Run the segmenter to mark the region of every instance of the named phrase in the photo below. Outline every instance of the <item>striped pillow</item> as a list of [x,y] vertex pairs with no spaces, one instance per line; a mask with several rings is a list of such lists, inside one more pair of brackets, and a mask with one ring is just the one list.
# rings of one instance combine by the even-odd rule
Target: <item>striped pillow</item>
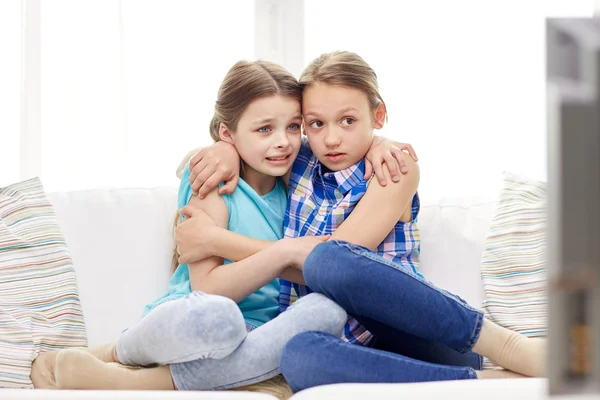
[[40,352],[66,347],[87,345],[85,326],[77,289],[75,273],[67,246],[57,222],[53,207],[49,202],[39,179],[35,178],[0,189],[0,388],[31,388],[30,371],[32,362]]
[[532,337],[542,337],[547,335],[547,272],[545,262],[547,213],[546,208],[546,184],[509,173],[504,171],[503,183],[496,209],[485,244],[480,268],[484,291],[483,311],[489,319],[504,327]]

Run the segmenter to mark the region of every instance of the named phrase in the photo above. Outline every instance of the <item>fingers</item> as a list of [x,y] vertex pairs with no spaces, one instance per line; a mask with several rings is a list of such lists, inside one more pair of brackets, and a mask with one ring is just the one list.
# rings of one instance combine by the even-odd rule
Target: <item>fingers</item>
[[232,194],[237,186],[238,186],[239,180],[239,175],[235,175],[233,178],[228,181],[219,189],[218,193],[221,194]]
[[190,171],[207,155],[206,153],[210,151],[206,148],[203,148],[193,156],[190,160]]
[[378,179],[381,186],[386,186],[387,182],[386,177],[383,171],[383,161],[381,160],[379,161],[375,161],[373,164],[374,171],[377,178]]
[[397,182],[401,179],[399,175],[401,167],[394,156],[393,153],[389,153],[384,155],[384,161],[387,167],[392,180],[392,181]]
[[369,160],[365,159],[365,172],[364,179],[367,180],[371,177],[373,172],[373,168],[371,163]]
[[394,157],[397,161],[400,167],[401,173],[406,174],[409,170],[407,164],[406,166],[405,156],[403,151],[396,148],[392,150],[392,153]]
[[417,157],[416,153],[413,148],[412,145],[408,144],[404,144],[403,148],[406,149],[415,161],[418,161],[418,157]]
[[189,181],[192,188],[193,194],[197,194],[198,190],[204,181],[200,179],[206,179],[206,177],[202,178],[197,178],[202,174],[209,174],[210,176],[211,171],[205,171],[208,169],[214,168],[214,166],[205,162],[202,162],[195,167],[195,168],[190,171],[190,176]]
[[[197,175],[195,179],[191,185],[193,193],[194,193],[200,196],[200,191],[202,187],[203,189],[204,197],[211,190],[207,190],[204,187],[209,179],[215,175],[216,169],[215,165],[209,164],[211,165],[206,165],[204,169],[199,173]],[[213,186],[209,189],[214,189],[215,186]]]
[[[184,169],[188,162],[190,162],[193,156],[194,156],[202,149],[200,148],[196,148],[193,150],[188,152],[185,156],[181,161],[176,171],[177,178],[181,178]],[[191,170],[195,164],[194,164],[189,166]]]
[[331,236],[331,234],[328,234],[324,235],[318,236],[318,240],[319,239],[323,242],[327,241]]
[[194,208],[189,206],[185,206],[185,207],[180,210],[179,209],[179,214],[183,215],[187,218],[191,218],[193,216],[193,212]]
[[209,193],[217,187],[222,180],[218,175],[214,174],[213,174],[203,183],[198,192],[198,195],[200,199],[204,199],[208,193]]

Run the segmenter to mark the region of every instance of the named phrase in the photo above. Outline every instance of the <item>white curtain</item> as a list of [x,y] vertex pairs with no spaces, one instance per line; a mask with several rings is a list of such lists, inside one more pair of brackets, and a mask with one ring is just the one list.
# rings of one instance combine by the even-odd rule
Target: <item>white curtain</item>
[[2,58],[0,65],[0,185],[19,181],[19,167],[20,137],[19,133],[20,121],[20,96],[21,84],[20,80],[21,62],[21,44],[20,40],[21,30],[21,5],[19,1],[0,1],[0,54]]
[[[381,134],[413,144],[421,160],[421,195],[428,198],[447,196],[494,196],[503,170],[546,180],[545,83],[545,16],[591,16],[595,4],[590,0],[519,1],[443,0],[389,2],[385,0],[304,0],[304,51],[306,64],[321,53],[344,48],[362,55],[378,72],[382,94],[388,106],[389,124]],[[268,20],[255,21],[254,0],[199,1],[195,0],[56,0],[40,2],[41,28],[41,177],[48,191],[104,187],[177,185],[174,168],[189,149],[210,143],[207,126],[212,114],[216,91],[228,68],[239,58],[255,59],[255,24],[273,24]],[[0,68],[0,186],[19,180],[20,29],[20,0],[0,1],[0,50],[4,56]],[[287,37],[279,37],[289,48],[295,46]],[[271,29],[272,35],[285,35],[285,30]],[[289,4],[295,0],[280,0],[277,4]]]
[[197,146],[209,144],[208,123],[212,115],[218,87],[228,68],[240,58],[253,59],[254,38],[253,1],[227,0],[215,2],[202,2],[194,0],[54,0],[42,3],[41,13],[42,41],[42,179],[48,190],[69,190],[102,187],[176,185],[175,169],[186,152]]

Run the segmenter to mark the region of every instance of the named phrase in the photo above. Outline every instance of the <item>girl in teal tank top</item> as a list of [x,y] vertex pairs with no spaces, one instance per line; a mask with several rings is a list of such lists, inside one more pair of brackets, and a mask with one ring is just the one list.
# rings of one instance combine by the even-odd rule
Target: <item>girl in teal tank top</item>
[[[227,229],[246,236],[268,241],[276,241],[282,238],[283,222],[287,201],[286,189],[281,179],[275,180],[275,185],[271,191],[263,195],[259,195],[243,178],[232,194],[223,194],[222,198],[227,207],[228,218]],[[275,278],[245,298],[237,303],[247,324],[251,327],[257,327],[277,316],[279,312],[278,300],[279,292],[279,279]],[[163,302],[184,297],[192,292],[188,264],[181,264],[177,268],[170,281],[167,293],[144,308],[144,315]],[[189,182],[190,174],[188,163],[185,168],[182,175],[178,195],[178,207],[183,209],[189,202],[193,195],[191,186]],[[231,260],[225,259],[224,264],[231,264]]]
[[[299,263],[321,239],[313,238],[282,239],[283,222],[287,202],[286,189],[281,177],[288,172],[299,151],[301,130],[301,88],[297,80],[285,69],[273,63],[240,61],[231,68],[220,87],[210,128],[211,138],[234,145],[242,160],[240,183],[232,194],[220,196],[216,189],[202,199],[193,194],[188,166],[182,174],[178,193],[178,208],[186,207],[188,218],[178,214],[178,221],[199,229],[214,229],[215,235],[243,235],[265,243],[265,249],[245,258],[200,257],[191,263],[178,265],[163,296],[146,306],[141,320],[122,332],[117,342],[85,351],[73,349],[44,353],[32,366],[32,380],[36,388],[95,389],[212,390],[239,387],[270,379],[279,373],[279,360],[284,346],[295,335],[308,331],[320,331],[339,336],[346,320],[346,312],[326,297],[317,294],[306,296],[279,316],[279,276],[303,283]],[[119,367],[114,363],[152,368],[132,369]]]

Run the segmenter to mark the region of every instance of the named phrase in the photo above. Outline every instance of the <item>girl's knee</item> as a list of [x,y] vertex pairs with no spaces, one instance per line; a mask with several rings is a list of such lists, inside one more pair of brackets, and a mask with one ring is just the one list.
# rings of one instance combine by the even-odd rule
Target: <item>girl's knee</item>
[[300,365],[304,359],[306,352],[311,350],[310,344],[313,340],[313,336],[318,332],[303,332],[291,338],[285,345],[282,351],[280,362],[280,370],[285,375],[287,374],[294,375],[296,367]]
[[334,241],[330,241],[318,245],[308,256],[303,267],[303,275],[307,285],[314,291],[318,293],[324,294],[328,297],[334,299],[345,295],[353,290],[359,290],[361,282],[364,278],[364,272],[362,266],[363,260],[363,256],[355,253],[351,248],[352,245],[346,242]]
[[189,334],[195,333],[196,335],[208,338],[212,337],[219,342],[219,345],[225,348],[235,348],[246,338],[247,334],[246,324],[241,311],[236,303],[227,297],[207,294],[198,292],[194,292],[190,297],[191,302],[185,319],[188,325],[187,332]]
[[339,337],[343,333],[343,329],[347,319],[347,315],[346,311],[333,301],[323,295],[316,293],[311,293],[297,300],[286,312],[293,312],[294,318],[302,327],[308,331],[317,331],[335,335]]
[[310,252],[305,261],[303,267],[303,276],[308,286],[317,291],[321,292],[320,289],[329,287],[332,282],[336,280],[339,272],[339,255],[347,250],[336,241],[328,241],[318,245]]
[[318,293],[312,293],[300,299],[311,309],[311,313],[317,326],[314,327],[315,330],[326,332],[333,335],[340,336],[348,317],[346,311],[335,302],[325,296]]
[[312,375],[321,365],[321,358],[329,359],[328,351],[330,343],[339,341],[338,337],[326,333],[310,331],[298,334],[288,341],[283,350],[280,361],[280,370],[291,388],[295,392],[299,391],[312,386],[311,380]]

